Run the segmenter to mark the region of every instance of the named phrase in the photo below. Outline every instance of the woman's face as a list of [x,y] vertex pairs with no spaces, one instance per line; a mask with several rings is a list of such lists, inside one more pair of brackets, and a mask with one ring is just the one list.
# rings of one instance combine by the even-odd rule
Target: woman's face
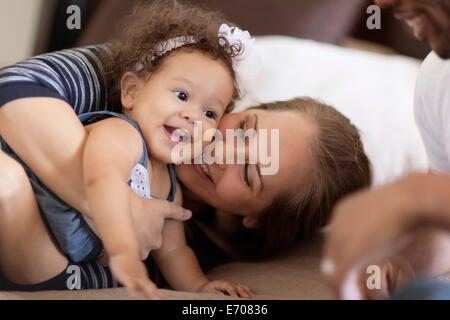
[[[317,128],[313,122],[298,111],[269,111],[253,109],[238,113],[228,114],[223,117],[218,128],[226,141],[226,129],[235,129],[242,128],[246,130],[254,127],[259,135],[261,129],[267,129],[268,150],[271,150],[271,138],[270,129],[279,129],[279,168],[277,173],[273,175],[261,175],[261,168],[270,167],[270,163],[266,165],[244,164],[214,164],[208,165],[209,179],[199,165],[183,164],[176,167],[177,176],[187,190],[185,194],[219,209],[244,216],[256,214],[269,205],[276,196],[289,190],[296,189],[304,183],[308,172],[311,170],[311,162],[310,141],[317,132]],[[269,151],[268,156],[273,158]]]

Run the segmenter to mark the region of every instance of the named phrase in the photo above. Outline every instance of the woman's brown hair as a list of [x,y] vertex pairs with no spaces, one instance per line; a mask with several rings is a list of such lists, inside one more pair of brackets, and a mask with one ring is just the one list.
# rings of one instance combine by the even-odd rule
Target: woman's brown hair
[[[227,66],[234,80],[235,76],[232,66],[232,57],[242,54],[244,48],[238,44],[230,45],[225,38],[218,36],[218,31],[221,24],[226,22],[230,27],[234,26],[221,13],[205,9],[197,5],[192,5],[185,1],[181,3],[176,0],[156,0],[151,2],[143,1],[134,8],[133,13],[126,18],[120,25],[120,32],[117,38],[112,41],[110,48],[102,57],[104,63],[108,89],[109,102],[118,112],[121,108],[120,99],[120,80],[123,74],[128,71],[135,72],[144,78],[150,74],[156,72],[166,56],[171,55],[182,50],[197,50],[211,58],[220,60]],[[192,37],[197,41],[192,44],[186,45],[162,55],[157,54],[161,47],[166,41],[178,37]],[[238,98],[239,94],[235,85],[233,101]],[[142,70],[137,70],[136,65],[142,65]],[[233,103],[226,110],[231,111]],[[152,56],[157,58],[152,60]]]
[[359,132],[349,119],[332,107],[309,98],[297,98],[289,101],[279,101],[258,106],[253,109],[272,111],[298,111],[315,123],[318,128],[318,133],[310,140],[310,145],[312,169],[307,176],[301,180],[306,182],[295,190],[275,198],[271,205],[259,214],[259,228],[242,233],[243,238],[239,238],[241,253],[254,258],[263,258],[282,251],[287,248],[296,240],[309,238],[328,222],[333,208],[337,201],[346,195],[361,188],[370,186],[372,177],[370,162],[364,151]]

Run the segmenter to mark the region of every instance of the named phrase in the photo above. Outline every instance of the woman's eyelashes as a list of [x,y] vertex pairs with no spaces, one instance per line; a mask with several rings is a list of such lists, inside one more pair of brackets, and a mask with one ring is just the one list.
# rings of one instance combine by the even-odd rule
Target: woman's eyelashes
[[[242,174],[244,182],[247,186],[247,187],[251,188],[251,185],[249,179],[249,163],[248,165],[247,161],[243,167],[243,174]],[[245,143],[245,133],[247,121],[248,118],[244,119],[246,120],[241,120],[239,124],[239,126],[241,137],[244,141]]]
[[246,184],[250,189],[251,187],[249,179],[249,174],[248,176],[249,170],[249,166],[247,162],[244,166],[244,180]]

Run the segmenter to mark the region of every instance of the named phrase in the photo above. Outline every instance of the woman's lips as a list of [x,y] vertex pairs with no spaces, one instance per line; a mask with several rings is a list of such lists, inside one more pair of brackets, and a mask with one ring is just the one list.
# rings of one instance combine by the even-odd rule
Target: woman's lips
[[205,171],[201,166],[205,164],[200,165],[198,164],[194,164],[194,167],[198,174],[204,178],[211,182],[213,182],[213,180],[211,178]]

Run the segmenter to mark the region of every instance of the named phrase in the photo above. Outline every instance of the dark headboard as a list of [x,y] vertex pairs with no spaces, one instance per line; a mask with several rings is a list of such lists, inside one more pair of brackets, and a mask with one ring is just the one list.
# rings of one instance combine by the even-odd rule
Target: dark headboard
[[[330,43],[337,43],[351,32],[355,23],[359,18],[361,10],[367,0],[243,0],[198,0],[190,2],[199,2],[213,9],[222,11],[229,19],[255,35],[276,34],[307,38]],[[114,33],[114,26],[122,17],[131,12],[133,5],[139,1],[133,0],[128,1],[114,0],[108,0],[98,7],[97,11],[92,17],[80,39],[78,44],[92,44],[104,41],[112,37]]]
[[[423,58],[430,50],[428,46],[414,39],[402,24],[394,19],[390,10],[382,12],[382,30],[369,30],[366,26],[366,8],[374,2],[370,0],[177,0],[182,1],[200,2],[213,9],[222,11],[229,19],[255,35],[278,34],[310,39],[330,43],[339,44],[345,37],[352,37],[379,43],[394,48],[397,52],[419,58]],[[81,45],[101,43],[109,40],[114,36],[118,22],[125,16],[131,12],[134,5],[140,0],[59,0],[47,50],[49,51]],[[76,4],[80,6],[82,11],[82,28],[78,31],[71,31],[64,27],[67,16],[65,10],[69,4]]]

